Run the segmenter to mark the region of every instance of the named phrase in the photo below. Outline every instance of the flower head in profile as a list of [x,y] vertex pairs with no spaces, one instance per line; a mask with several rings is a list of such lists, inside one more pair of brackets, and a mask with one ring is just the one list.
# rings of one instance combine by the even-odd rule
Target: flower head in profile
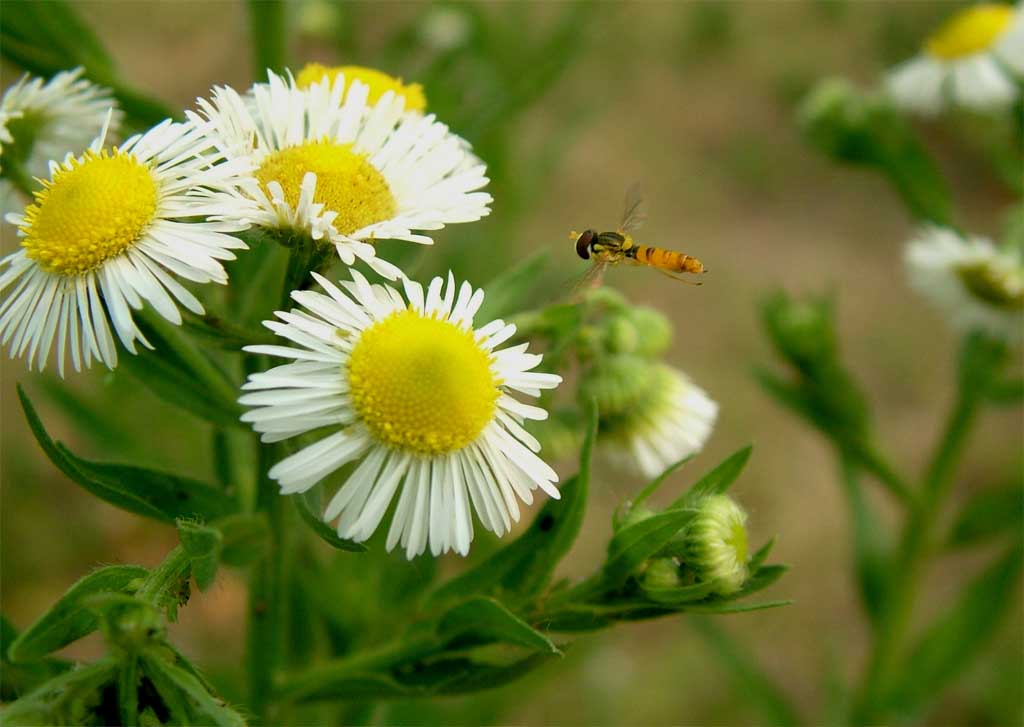
[[478,190],[486,185],[485,167],[468,149],[466,143],[433,117],[406,113],[405,97],[389,89],[371,104],[372,87],[363,81],[340,73],[323,76],[303,89],[295,81],[270,74],[267,84],[257,84],[247,99],[228,87],[215,88],[211,100],[199,100],[201,118],[192,115],[229,159],[245,159],[253,171],[244,191],[255,207],[254,224],[285,234],[295,234],[333,245],[344,263],[352,264],[357,257],[391,280],[399,276],[398,268],[376,256],[374,244],[377,239],[400,239],[430,245],[431,238],[416,231],[440,229],[450,223],[475,221],[489,213],[490,195]]
[[615,355],[603,358],[592,368],[581,385],[581,396],[596,400],[599,413],[599,442],[605,455],[619,466],[636,471],[647,477],[655,477],[670,465],[701,450],[711,433],[717,415],[718,405],[682,372],[665,364],[636,355]]
[[960,330],[981,329],[994,336],[1011,341],[1018,339],[1024,331],[1024,260],[1019,249],[1000,250],[990,240],[979,237],[963,237],[948,228],[930,227],[922,231],[907,247],[906,260],[911,285],[949,316],[954,326]]
[[556,473],[538,457],[539,443],[521,426],[525,419],[544,420],[547,411],[518,401],[514,393],[534,396],[561,383],[558,375],[533,372],[542,356],[526,353],[526,344],[498,348],[515,333],[515,327],[498,319],[475,329],[472,321],[484,297],[467,282],[457,286],[453,277],[433,279],[425,291],[419,284],[403,279],[404,295],[391,286],[372,285],[355,270],[339,288],[317,274],[313,275],[326,292],[296,291],[291,296],[303,309],[276,313],[279,319],[265,324],[293,346],[253,345],[245,350],[293,360],[289,363],[249,377],[241,403],[253,408],[242,416],[271,443],[325,428],[326,436],[276,464],[270,471],[284,495],[306,491],[347,463],[362,460],[326,506],[324,521],[337,519],[338,536],[362,542],[374,533],[396,495],[398,500],[385,544],[390,551],[399,542],[410,559],[429,547],[434,556],[450,550],[466,555],[473,537],[472,510],[485,528],[501,536],[520,518],[519,501],[530,504],[537,486],[557,499]]
[[1020,81],[1024,80],[1024,14],[1019,7],[996,2],[971,5],[953,15],[928,38],[922,51],[919,55],[899,65],[889,73],[886,83],[889,93],[897,105],[909,111],[924,115],[935,115],[948,106],[958,106],[980,110],[1008,105],[1020,95]]
[[76,370],[98,359],[111,368],[116,365],[117,353],[110,327],[127,350],[135,354],[135,341],[150,345],[133,320],[132,311],[148,302],[160,316],[176,324],[182,322],[178,304],[200,314],[204,307],[178,280],[225,283],[228,278],[220,261],[234,259],[232,250],[246,246],[228,233],[245,226],[216,220],[233,212],[230,192],[237,177],[237,165],[204,156],[203,136],[190,125],[167,121],[117,147],[103,149],[103,133],[82,156],[68,155],[62,163],[51,162],[51,174],[22,214],[9,214],[7,220],[19,228],[20,248],[0,261],[0,341],[13,357],[23,357],[42,370],[55,343],[58,369],[62,376],[67,352]]
[[747,514],[729,495],[711,495],[703,499],[696,505],[694,516],[683,531],[681,556],[684,568],[692,574],[698,582],[712,584],[713,592],[722,595],[731,595],[742,587],[748,576]]
[[7,146],[16,142],[21,145],[19,162],[29,175],[39,177],[47,175],[50,160],[61,159],[69,152],[77,154],[83,152],[107,123],[109,133],[117,129],[122,115],[112,97],[110,90],[96,85],[82,77],[84,72],[82,67],[58,73],[48,80],[25,75],[5,91],[0,102],[0,154],[8,154]]

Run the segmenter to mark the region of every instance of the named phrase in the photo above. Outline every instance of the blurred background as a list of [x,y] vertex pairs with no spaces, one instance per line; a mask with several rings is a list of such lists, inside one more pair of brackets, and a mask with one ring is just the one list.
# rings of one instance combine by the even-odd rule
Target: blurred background
[[[775,559],[793,567],[766,597],[794,599],[790,607],[717,619],[815,722],[822,716],[829,681],[858,675],[868,634],[852,578],[846,512],[831,454],[821,437],[778,407],[758,387],[751,370],[773,359],[758,322],[757,303],[772,290],[836,295],[843,354],[873,401],[880,441],[904,471],[919,473],[953,396],[955,335],[905,283],[901,252],[914,224],[882,178],[837,167],[801,141],[794,119],[796,104],[815,80],[838,73],[870,87],[891,64],[915,53],[924,35],[958,3],[860,1],[569,3],[338,3],[321,0],[290,5],[295,68],[310,60],[368,65],[425,85],[430,110],[472,142],[491,170],[494,213],[480,223],[445,229],[425,256],[394,246],[413,277],[450,269],[479,285],[528,254],[547,249],[551,261],[536,304],[564,295],[584,268],[565,236],[569,229],[614,227],[628,183],[643,181],[651,207],[645,241],[695,254],[712,270],[702,287],[684,286],[642,269],[614,270],[606,280],[636,303],[656,307],[676,324],[669,362],[690,374],[721,406],[720,420],[706,450],[665,488],[666,499],[728,453],[749,442],[755,445],[753,460],[732,492],[748,508],[754,543],[779,535]],[[116,510],[74,486],[37,450],[16,401],[15,383],[25,384],[52,433],[83,455],[210,476],[209,429],[119,374],[93,370],[62,383],[2,359],[2,612],[24,627],[88,570],[104,562],[156,564],[177,541],[175,531]],[[672,618],[580,638],[564,659],[504,689],[464,698],[382,705],[375,714],[379,723],[512,724],[756,724],[745,691],[721,668],[702,630],[689,618]],[[115,57],[127,81],[180,109],[216,84],[246,87],[255,79],[246,11],[243,2],[82,2],[74,4]],[[1019,724],[1022,704],[1022,620],[1019,605],[1007,625],[927,716],[929,724]],[[173,629],[175,643],[209,672],[228,698],[242,699],[232,679],[243,652],[245,589],[241,573],[224,570],[212,590],[194,597]],[[920,128],[953,188],[965,229],[997,238],[1011,194],[990,171],[983,140],[971,125],[933,123]],[[961,469],[955,497],[1011,479],[1020,468],[1023,426],[1018,409],[985,415]],[[601,468],[580,539],[561,569],[566,577],[584,574],[600,562],[614,506],[642,484]],[[989,552],[983,548],[942,561],[950,566],[930,573],[919,616],[935,614]],[[92,657],[102,648],[96,635],[67,651],[71,657]],[[3,225],[4,252],[16,247],[12,226]],[[446,573],[462,567],[457,556],[440,563]],[[116,414],[115,435],[96,423]],[[21,71],[2,67],[5,88]]]

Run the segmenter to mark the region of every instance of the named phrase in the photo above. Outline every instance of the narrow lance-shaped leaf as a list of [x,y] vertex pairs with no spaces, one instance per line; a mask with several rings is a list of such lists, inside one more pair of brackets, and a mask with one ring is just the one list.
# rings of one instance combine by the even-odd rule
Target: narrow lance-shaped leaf
[[920,708],[951,680],[963,671],[994,633],[1005,614],[1016,601],[1014,595],[1021,576],[1024,548],[1018,543],[963,588],[957,602],[926,631],[909,655],[903,668],[896,672],[899,676],[892,688],[889,699],[893,706],[907,712],[912,712]]
[[12,663],[7,654],[8,647],[18,638],[18,632],[5,616],[0,615],[0,701],[11,702],[26,693],[36,688],[47,680],[72,668],[72,664],[68,661],[50,658],[34,660],[26,664]]
[[103,593],[123,593],[141,582],[149,572],[141,566],[118,565],[100,568],[79,580],[46,612],[21,634],[8,648],[8,657],[15,662],[26,662],[41,658],[85,636],[95,630],[98,624],[95,614],[83,606],[85,599]]
[[642,563],[662,549],[686,524],[693,516],[692,511],[675,509],[656,514],[646,519],[625,527],[616,533],[609,544],[607,557],[603,571],[603,588],[608,589],[616,588],[625,582],[628,578]]
[[725,492],[738,477],[748,462],[753,446],[747,446],[734,453],[704,476],[685,493],[670,505],[669,509],[689,506],[710,495],[721,494]]
[[474,597],[455,606],[446,613],[440,621],[439,634],[442,638],[450,638],[458,635],[469,634],[485,639],[514,644],[541,651],[553,653],[561,653],[548,637],[534,629],[496,600],[482,597]]
[[319,538],[334,548],[345,551],[356,552],[365,552],[368,548],[361,543],[342,538],[337,533],[331,526],[322,520],[319,513],[321,508],[319,493],[319,488],[315,487],[305,492],[296,494],[291,496],[301,518]]
[[206,688],[195,676],[179,666],[147,653],[140,659],[145,673],[155,684],[162,697],[172,696],[183,697],[187,699],[188,710],[195,723],[213,725],[217,727],[245,727],[245,721],[240,715],[229,707],[219,698],[210,693]]
[[1018,534],[1024,529],[1024,488],[1016,486],[982,491],[974,494],[961,511],[953,527],[948,540],[950,546],[958,547],[970,545],[1003,535]]
[[57,676],[5,707],[2,716],[4,725],[80,724],[95,723],[95,715],[89,711],[89,701],[86,697],[98,693],[103,686],[115,678],[118,662],[114,657],[108,657],[98,662],[69,671]]
[[221,533],[218,529],[200,524],[192,521],[178,520],[178,531],[182,546],[191,561],[191,572],[200,590],[204,590],[212,584],[215,578],[219,561],[223,540]]
[[47,456],[67,477],[98,497],[122,509],[163,522],[172,522],[179,517],[199,517],[210,520],[229,514],[236,509],[235,503],[221,491],[190,479],[133,466],[90,462],[76,456],[60,443],[55,443],[49,436],[23,389],[19,385],[18,392],[27,421],[37,441]]
[[880,524],[865,497],[856,466],[844,455],[841,463],[843,483],[849,503],[853,535],[854,564],[860,596],[871,623],[877,626],[884,610],[890,566]]

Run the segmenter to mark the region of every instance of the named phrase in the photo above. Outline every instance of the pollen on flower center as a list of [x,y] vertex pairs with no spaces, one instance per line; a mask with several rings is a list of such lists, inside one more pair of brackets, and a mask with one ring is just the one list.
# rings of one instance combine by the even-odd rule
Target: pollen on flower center
[[989,263],[976,263],[960,266],[957,270],[961,282],[974,297],[989,305],[1009,311],[1024,311],[1024,271],[1009,266],[1001,268]]
[[473,441],[493,418],[499,391],[497,382],[491,370],[489,353],[477,344],[472,330],[464,330],[449,322],[423,316],[411,309],[392,315],[365,330],[352,350],[348,366],[348,377],[353,405],[362,420],[376,438],[394,447],[424,454],[438,454],[456,451]]
[[350,66],[330,67],[315,63],[310,63],[303,68],[296,78],[296,85],[300,88],[306,88],[321,81],[326,75],[332,84],[339,74],[343,74],[347,82],[357,80],[366,84],[369,88],[367,102],[371,105],[375,104],[388,90],[405,99],[405,110],[410,111],[426,111],[426,100],[421,84],[405,84],[399,79],[374,69],[358,66]]
[[927,49],[932,55],[945,60],[951,60],[974,54],[989,49],[1010,25],[1014,11],[1011,5],[996,3],[983,3],[965,9],[954,15],[927,39]]
[[352,144],[335,143],[326,139],[308,142],[276,151],[266,157],[254,174],[266,190],[268,183],[276,181],[281,185],[286,200],[294,209],[298,204],[302,182],[307,171],[316,174],[315,202],[323,204],[327,210],[337,213],[333,226],[342,234],[350,234],[367,226],[393,217],[397,210],[397,204],[383,175],[362,155],[353,150]]
[[28,257],[38,263],[44,271],[70,276],[84,274],[99,267],[106,261],[121,254],[136,243],[155,215],[158,201],[157,183],[150,169],[131,155],[116,151],[88,152],[79,160],[75,159],[56,170],[51,181],[44,182],[44,189],[35,193],[35,201],[26,208],[22,244]]

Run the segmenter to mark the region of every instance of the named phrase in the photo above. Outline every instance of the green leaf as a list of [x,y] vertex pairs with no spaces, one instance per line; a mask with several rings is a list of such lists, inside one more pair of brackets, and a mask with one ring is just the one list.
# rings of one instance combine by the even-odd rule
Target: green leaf
[[751,572],[756,572],[762,565],[771,551],[776,541],[776,537],[773,537],[764,545],[755,552],[748,562],[748,567]]
[[889,546],[884,537],[884,531],[876,514],[872,511],[861,486],[857,468],[845,453],[841,460],[842,481],[849,503],[853,535],[854,564],[860,597],[866,612],[873,625],[877,626],[883,616],[890,577]]
[[68,671],[51,679],[6,707],[1,715],[4,725],[51,725],[93,724],[97,723],[93,708],[99,703],[101,689],[115,678],[118,662],[110,656],[98,662]]
[[570,548],[579,532],[585,512],[590,474],[591,457],[597,424],[596,406],[591,406],[588,430],[581,453],[579,473],[565,482],[560,489],[561,499],[548,501],[525,532],[517,539],[494,553],[484,561],[444,584],[428,597],[427,604],[435,605],[480,594],[506,594],[525,601],[539,593],[546,587],[557,564]]
[[439,625],[439,635],[446,639],[468,634],[481,638],[519,645],[530,649],[558,654],[561,653],[548,637],[533,628],[494,599],[482,597],[475,597],[457,605],[448,611],[442,618]]
[[764,724],[783,726],[803,724],[791,701],[770,676],[754,659],[749,651],[738,644],[723,630],[707,618],[694,618],[690,621],[717,657],[719,662],[732,679],[734,692],[741,702],[757,710],[758,720]]
[[522,306],[530,300],[531,294],[546,266],[550,255],[546,250],[529,257],[513,267],[499,274],[484,286],[486,293],[484,300],[476,316],[479,320],[488,321],[509,316],[521,310]]
[[34,689],[47,680],[72,668],[72,663],[62,660],[49,658],[38,660],[25,664],[17,664],[10,661],[7,654],[8,647],[18,638],[18,632],[5,616],[0,615],[0,701],[9,702]]
[[714,582],[709,582],[671,588],[663,587],[653,587],[641,586],[644,593],[652,602],[669,606],[701,601],[709,595],[715,586]]
[[714,603],[687,605],[684,610],[688,612],[706,614],[728,614],[743,613],[776,608],[784,606],[793,605],[793,600],[777,600],[758,603],[724,603],[720,602]]
[[171,522],[180,517],[198,517],[213,519],[230,513],[236,509],[235,503],[221,491],[193,480],[137,467],[92,462],[79,458],[60,443],[55,443],[49,436],[23,389],[19,385],[18,392],[27,421],[38,443],[52,463],[70,479],[98,497],[122,509],[160,521]]
[[139,566],[118,565],[100,568],[79,580],[46,612],[21,634],[8,648],[8,658],[15,662],[28,662],[38,659],[83,637],[95,630],[98,624],[96,615],[84,607],[84,600],[100,593],[123,593],[136,587],[148,574],[147,569]]
[[666,479],[679,469],[683,465],[690,461],[696,455],[690,455],[672,464],[646,486],[641,491],[633,500],[632,506],[636,507],[640,505],[644,502],[659,489]]
[[549,653],[535,653],[509,664],[497,665],[485,663],[476,663],[468,665],[462,669],[460,674],[449,679],[436,690],[437,694],[451,695],[468,694],[496,688],[520,679],[528,673],[550,661],[554,656]]
[[961,547],[978,543],[992,538],[1010,534],[1019,534],[1024,528],[1024,488],[1018,485],[997,489],[984,490],[974,494],[961,511],[949,535],[948,544],[953,547]]
[[179,536],[183,547],[191,562],[191,572],[200,590],[204,590],[212,584],[216,575],[223,540],[221,532],[216,528],[200,524],[196,522],[179,519],[177,523]]
[[248,565],[266,553],[269,546],[270,531],[268,522],[264,513],[237,513],[217,520],[210,524],[221,532],[222,540],[221,562],[236,567]]
[[321,519],[319,514],[321,510],[320,501],[320,489],[315,487],[303,493],[297,493],[291,497],[301,518],[319,538],[336,549],[351,552],[364,552],[368,549],[364,544],[341,538],[333,528]]
[[965,671],[970,662],[994,634],[1003,617],[1016,602],[1015,593],[1020,579],[1024,550],[1017,542],[1008,553],[998,559],[962,589],[957,602],[926,630],[907,658],[902,668],[893,673],[897,675],[888,698],[893,707],[908,713],[916,711],[935,698],[946,684]]
[[121,662],[117,677],[117,691],[119,712],[122,725],[135,725],[138,721],[138,690],[140,682],[140,674],[137,656],[133,654]]
[[746,465],[752,452],[752,446],[748,446],[739,450],[730,456],[703,477],[685,493],[670,505],[669,509],[689,506],[710,495],[721,494],[725,492],[740,474]]
[[187,700],[188,713],[194,718],[189,722],[220,727],[245,727],[245,720],[235,711],[229,707],[220,699],[209,692],[202,682],[186,669],[155,656],[144,654],[141,659],[143,670],[156,686],[161,695],[166,700],[168,694],[183,697]]
[[614,535],[608,546],[608,554],[603,570],[603,585],[605,589],[613,589],[623,584],[637,569],[642,563],[662,549],[686,524],[693,516],[693,511],[676,509],[656,514],[646,519],[624,527]]

